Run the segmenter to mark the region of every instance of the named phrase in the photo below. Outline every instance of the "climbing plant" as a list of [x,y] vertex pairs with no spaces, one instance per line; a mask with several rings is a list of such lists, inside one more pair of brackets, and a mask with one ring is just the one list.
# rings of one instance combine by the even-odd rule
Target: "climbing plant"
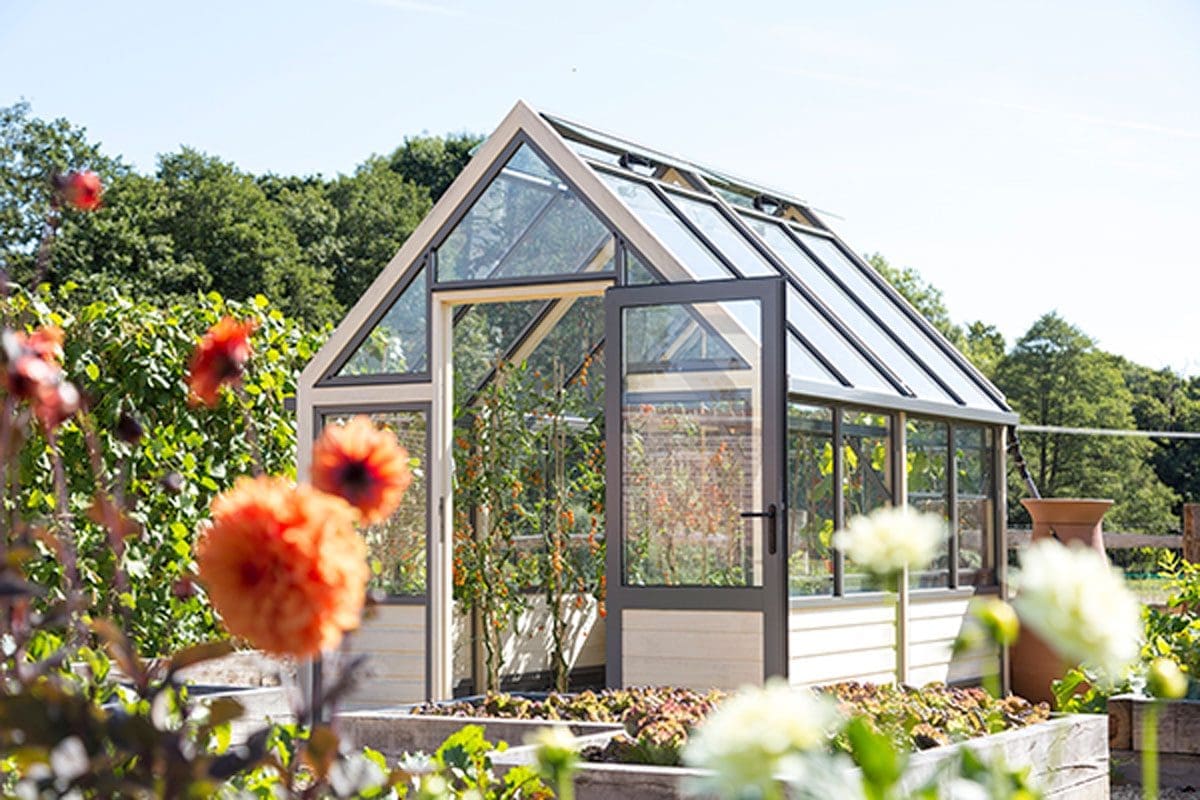
[[504,637],[538,592],[544,596],[549,614],[551,666],[555,688],[565,689],[569,667],[569,614],[591,595],[602,603],[604,588],[603,495],[604,485],[603,418],[578,414],[578,393],[586,388],[590,363],[567,381],[561,369],[545,376],[521,364],[502,364],[492,378],[456,415],[455,458],[456,465],[454,590],[456,602],[479,616],[479,635],[484,652],[485,688],[498,688],[504,664]]

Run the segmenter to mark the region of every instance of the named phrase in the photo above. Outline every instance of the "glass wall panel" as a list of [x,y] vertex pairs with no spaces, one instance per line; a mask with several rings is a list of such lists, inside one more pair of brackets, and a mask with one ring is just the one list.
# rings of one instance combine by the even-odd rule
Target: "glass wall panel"
[[566,403],[569,411],[591,417],[603,410],[604,373],[602,344],[604,337],[604,305],[602,297],[583,297],[570,301],[570,308],[536,347],[526,361],[533,378],[542,380],[549,392],[556,386],[565,386],[567,390]]
[[437,279],[442,282],[507,278],[527,276],[572,274],[584,269],[607,239],[611,256],[611,239],[605,227],[575,194],[529,146],[522,144],[436,251]]
[[824,407],[811,406],[793,401],[788,405],[788,491],[789,495],[787,524],[789,592],[793,596],[832,594],[834,567],[831,539],[834,531],[834,475],[832,409]]
[[539,219],[493,270],[493,277],[504,278],[544,275],[569,274],[585,271],[600,272],[613,270],[613,237],[580,199],[567,193],[555,199]]
[[[627,372],[646,373],[677,371],[693,371],[744,370],[748,368],[747,352],[738,348],[735,341],[739,335],[751,340],[753,348],[757,348],[758,319],[747,319],[751,315],[758,315],[758,303],[753,301],[735,301],[718,304],[681,304],[646,306],[626,315],[625,330]],[[735,329],[744,325],[747,331],[740,335]]]
[[907,504],[915,510],[935,515],[946,521],[946,535],[942,540],[934,560],[926,570],[910,572],[910,585],[915,588],[947,587],[949,583],[949,530],[950,510],[948,493],[949,455],[949,426],[944,422],[910,418],[906,425]]
[[[893,482],[891,474],[891,419],[889,415],[874,412],[846,410],[842,413],[843,501],[844,519],[869,513],[878,508],[893,504]],[[846,557],[844,571],[844,592],[849,593],[881,589],[879,583]]]
[[742,510],[761,508],[761,393],[756,389],[761,379],[757,370],[719,370],[688,355],[677,361],[665,353],[650,371],[639,351],[646,349],[639,341],[641,333],[659,326],[663,319],[684,318],[699,319],[721,331],[725,346],[749,363],[760,362],[761,310],[758,301],[738,301],[753,306],[758,323],[753,330],[738,332],[744,323],[730,321],[746,315],[727,308],[731,303],[685,303],[627,308],[623,312],[622,417],[623,463],[623,579],[628,586],[762,586],[760,519],[741,519]]
[[995,521],[994,433],[990,427],[955,424],[956,498],[958,521],[959,585],[990,585],[995,583],[994,557]]
[[749,244],[744,237],[712,204],[673,192],[668,194],[675,205],[726,258],[733,263],[745,277],[775,276],[779,274],[774,267]]
[[661,283],[662,281],[652,273],[634,253],[626,248],[626,264],[625,285],[645,285]]
[[507,357],[529,325],[549,303],[536,301],[474,304],[456,316],[453,332],[454,392],[456,404],[467,402],[501,360]]
[[527,360],[530,369],[536,377],[552,377],[558,374],[567,379],[576,371],[588,355],[600,344],[604,337],[604,302],[602,297],[582,297],[558,302],[569,304],[569,308],[535,348]]
[[886,329],[867,314],[861,305],[839,285],[790,239],[782,227],[748,215],[742,215],[749,225],[785,263],[799,280],[806,285],[829,306],[832,311],[902,380],[921,398],[950,403],[955,401],[923,369],[920,365],[891,338]]
[[422,373],[428,371],[428,292],[427,271],[423,266],[409,285],[394,302],[391,307],[336,374],[340,376],[367,375],[396,375]]
[[605,172],[598,172],[602,178],[640,220],[654,233],[696,280],[728,279],[734,277],[705,245],[691,233],[675,213],[648,187],[640,183]]
[[[427,575],[427,484],[425,467],[427,456],[427,421],[425,412],[417,410],[377,411],[368,415],[375,424],[390,430],[409,453],[413,479],[398,509],[387,520],[361,530],[367,544],[372,568],[371,588],[396,596],[425,596]],[[345,424],[352,415],[344,414],[322,415],[322,425]]]
[[797,231],[797,234],[828,268],[833,272],[865,303],[937,374],[969,405],[992,409],[998,405],[980,389],[930,338],[926,333],[901,310],[891,298],[862,272],[858,266],[850,261],[833,242],[825,238]]

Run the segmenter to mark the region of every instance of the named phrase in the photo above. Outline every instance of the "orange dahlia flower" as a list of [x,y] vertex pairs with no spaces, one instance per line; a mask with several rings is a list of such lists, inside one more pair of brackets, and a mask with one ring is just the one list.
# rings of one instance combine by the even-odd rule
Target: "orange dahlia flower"
[[331,425],[326,427],[313,449],[312,482],[316,488],[343,498],[358,509],[365,523],[372,524],[384,520],[396,510],[412,480],[408,453],[391,432],[377,427],[365,415],[358,415],[345,425]]
[[346,631],[356,628],[360,622],[369,574],[366,545],[354,530],[355,511],[341,499],[304,485],[294,487],[279,477],[243,478],[212,502],[212,520],[196,545],[199,576],[229,632],[268,652],[306,658],[337,646]]
[[258,324],[252,320],[241,322],[230,317],[226,317],[209,329],[193,353],[189,367],[188,382],[192,400],[212,407],[217,404],[220,386],[239,381],[246,362],[252,354],[250,339]]

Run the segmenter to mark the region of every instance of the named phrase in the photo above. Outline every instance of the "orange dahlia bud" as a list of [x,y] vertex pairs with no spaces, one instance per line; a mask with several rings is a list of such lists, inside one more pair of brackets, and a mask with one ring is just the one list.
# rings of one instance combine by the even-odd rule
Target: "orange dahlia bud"
[[225,317],[207,332],[193,353],[189,368],[188,383],[193,403],[202,403],[210,407],[217,405],[220,386],[240,380],[245,365],[252,353],[250,338],[258,323],[252,320],[240,322],[230,317]]
[[358,627],[364,605],[369,574],[366,545],[354,530],[354,510],[341,499],[303,485],[295,488],[281,478],[243,478],[212,502],[212,521],[196,543],[199,577],[229,632],[268,652],[305,658],[338,646],[345,632]]
[[101,179],[96,173],[88,171],[74,172],[56,179],[56,187],[62,201],[73,208],[83,211],[93,211],[100,207],[103,190]]
[[60,379],[54,383],[41,389],[38,394],[33,405],[35,414],[48,431],[52,431],[75,414],[79,410],[82,399],[76,387],[68,381]]
[[65,379],[59,363],[62,357],[63,332],[55,327],[44,327],[28,335],[6,329],[0,335],[0,365],[3,369],[0,379],[0,385],[15,398],[28,401],[37,416],[48,430],[52,430],[75,413],[80,406],[81,398],[76,388]]
[[64,356],[63,344],[65,336],[61,328],[52,325],[38,328],[26,338],[25,345],[32,353],[48,363],[61,364]]
[[316,488],[343,498],[359,510],[365,523],[372,524],[384,520],[396,510],[412,480],[408,453],[391,432],[376,427],[367,416],[359,415],[346,424],[327,426],[313,449],[312,482]]

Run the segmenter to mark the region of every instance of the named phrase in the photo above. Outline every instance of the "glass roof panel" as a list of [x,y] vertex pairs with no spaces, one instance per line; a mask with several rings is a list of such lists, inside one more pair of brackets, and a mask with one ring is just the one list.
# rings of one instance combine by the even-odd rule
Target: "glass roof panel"
[[838,370],[856,387],[892,394],[897,393],[895,388],[880,375],[863,356],[848,343],[845,338],[789,283],[786,295],[788,321]]
[[863,273],[859,267],[848,259],[834,243],[826,238],[796,231],[803,241],[818,257],[826,268],[834,273],[878,315],[899,337],[970,406],[995,409],[999,406],[956,364],[931,340],[930,336],[903,312],[890,297]]
[[415,374],[426,372],[428,363],[427,271],[423,265],[413,279],[336,374],[342,376]]
[[568,146],[583,158],[608,164],[612,166],[619,166],[619,162],[620,158],[619,154],[594,146],[584,142],[572,139],[566,139]]
[[689,270],[695,280],[725,279],[735,277],[724,266],[662,201],[653,191],[643,184],[605,172],[598,173],[630,209],[671,251],[685,268]]
[[788,377],[804,380],[840,385],[839,381],[823,366],[814,358],[808,350],[791,331],[788,331],[786,341],[786,361]]
[[762,255],[749,244],[744,237],[717,209],[713,204],[670,191],[670,199],[701,233],[721,251],[729,261],[733,263],[745,277],[775,276],[779,274]]
[[746,222],[788,266],[795,276],[825,302],[836,315],[903,381],[921,398],[953,403],[957,402],[939,386],[910,355],[897,345],[884,328],[867,314],[855,299],[839,286],[791,240],[781,226],[749,215],[743,215]]
[[441,282],[478,280],[524,276],[572,274],[586,267],[589,258],[607,234],[606,228],[574,193],[528,145],[522,144],[436,250],[437,281]]
[[706,182],[727,184],[753,196],[764,194],[782,199],[793,205],[806,206],[805,202],[784,192],[761,185],[730,174],[669,155],[571,121],[549,115],[543,115],[569,142],[582,141],[594,146],[642,156],[660,164],[678,167],[700,175]]

